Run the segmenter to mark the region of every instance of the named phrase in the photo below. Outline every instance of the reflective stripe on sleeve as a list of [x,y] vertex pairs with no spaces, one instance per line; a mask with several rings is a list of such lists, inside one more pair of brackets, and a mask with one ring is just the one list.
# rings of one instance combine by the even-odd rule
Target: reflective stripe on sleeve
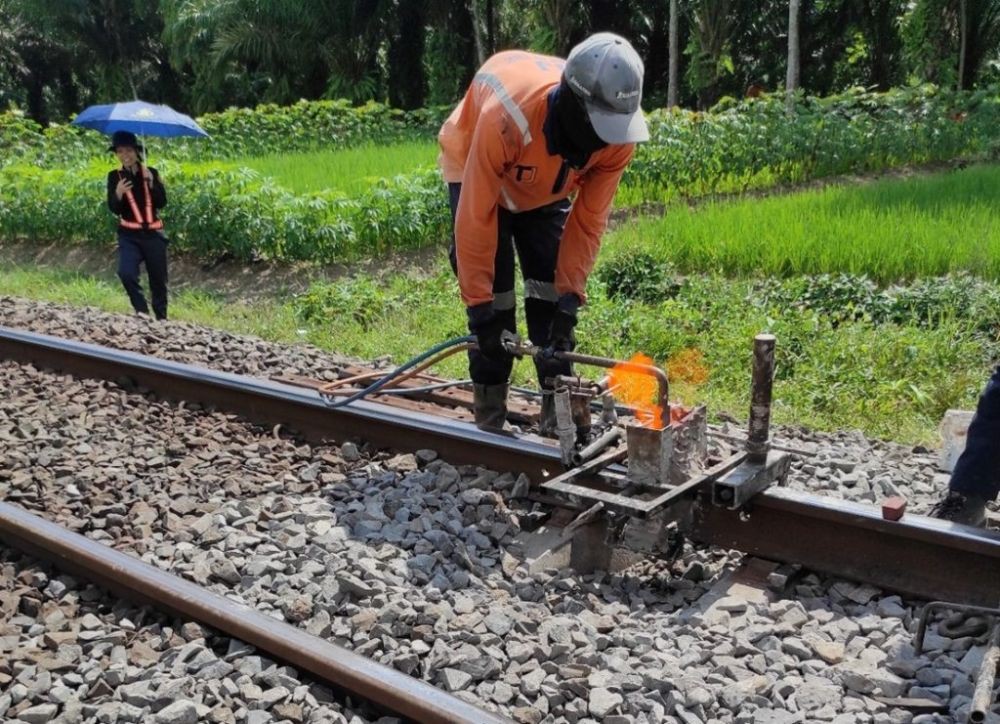
[[478,73],[473,80],[491,88],[522,134],[523,141],[527,146],[532,140],[527,119],[520,108],[511,97],[502,83],[496,76],[490,73]]

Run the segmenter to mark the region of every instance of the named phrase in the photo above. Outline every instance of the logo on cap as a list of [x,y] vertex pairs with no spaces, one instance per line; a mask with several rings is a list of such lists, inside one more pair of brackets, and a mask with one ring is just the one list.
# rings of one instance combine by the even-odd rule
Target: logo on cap
[[578,91],[583,94],[588,98],[592,97],[593,93],[588,89],[582,85],[575,75],[573,75],[568,78],[569,83]]

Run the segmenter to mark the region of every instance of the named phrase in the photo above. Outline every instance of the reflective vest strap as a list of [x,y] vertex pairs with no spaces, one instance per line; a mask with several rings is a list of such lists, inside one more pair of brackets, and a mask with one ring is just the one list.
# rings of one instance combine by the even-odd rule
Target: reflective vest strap
[[146,177],[144,168],[140,162],[139,166],[139,170],[141,182],[145,185],[146,189],[145,200],[145,207],[146,215],[145,219],[146,223],[150,225],[154,222],[152,196],[152,181]]
[[135,222],[123,219],[120,219],[119,226],[123,228],[133,229],[142,230],[140,229],[158,230],[163,228],[163,221],[158,219],[151,224],[147,224],[142,222]]
[[491,88],[504,108],[514,121],[521,133],[525,144],[530,144],[532,139],[527,119],[523,112],[510,95],[498,77],[490,73],[479,72],[474,78],[474,82],[479,82]]
[[152,181],[146,178],[143,167],[139,163],[139,177],[146,187],[145,202],[145,219],[141,214],[134,196],[131,190],[125,190],[125,196],[130,206],[135,222],[120,218],[120,226],[129,229],[145,229],[156,230],[164,228],[162,220],[155,219],[152,198]]
[[[137,222],[142,222],[142,216],[140,212],[133,193],[129,188],[124,193],[125,197],[128,202],[134,218]],[[119,172],[120,177],[123,175]],[[141,172],[141,165],[140,167],[140,174]],[[122,221],[124,225],[124,219]]]

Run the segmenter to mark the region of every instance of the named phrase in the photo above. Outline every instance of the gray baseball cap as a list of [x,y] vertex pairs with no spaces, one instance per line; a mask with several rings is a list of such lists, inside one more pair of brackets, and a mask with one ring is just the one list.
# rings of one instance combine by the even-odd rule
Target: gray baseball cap
[[564,80],[583,101],[594,130],[603,141],[613,144],[643,142],[649,139],[648,128],[640,106],[644,68],[642,60],[629,42],[616,34],[603,32],[592,35],[574,47],[567,58],[563,73]]

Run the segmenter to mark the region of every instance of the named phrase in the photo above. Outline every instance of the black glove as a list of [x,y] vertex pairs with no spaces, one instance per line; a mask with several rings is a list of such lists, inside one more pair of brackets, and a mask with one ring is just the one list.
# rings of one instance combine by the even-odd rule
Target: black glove
[[491,302],[467,308],[470,330],[476,337],[477,344],[481,353],[488,359],[495,362],[504,362],[512,356],[504,348],[501,342],[501,335],[506,329],[505,323],[502,317],[494,313]]
[[579,297],[572,293],[568,293],[561,296],[557,304],[557,309],[551,323],[547,348],[556,351],[571,351],[575,348],[576,342],[574,331],[577,321],[576,313],[580,303]]

